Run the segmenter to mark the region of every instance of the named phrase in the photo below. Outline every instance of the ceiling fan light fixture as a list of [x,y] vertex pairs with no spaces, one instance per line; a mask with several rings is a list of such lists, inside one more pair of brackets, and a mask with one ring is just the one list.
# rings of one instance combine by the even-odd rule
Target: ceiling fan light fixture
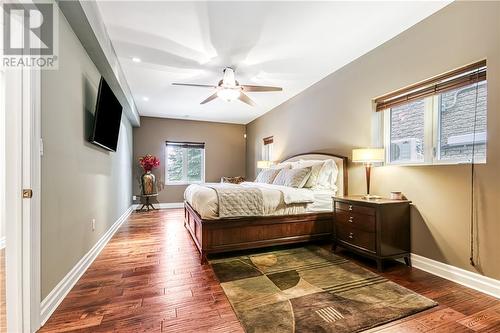
[[225,88],[218,91],[217,92],[217,96],[222,99],[230,102],[231,101],[236,100],[240,95],[240,91],[239,89],[235,89]]
[[226,86],[232,87],[236,86],[236,82],[233,68],[227,67],[223,70],[224,77],[223,75],[223,85]]
[[202,87],[215,89],[212,94],[203,100],[200,104],[204,105],[212,101],[217,98],[220,98],[229,102],[233,101],[237,99],[246,104],[253,107],[257,105],[246,93],[251,92],[264,92],[283,91],[281,87],[264,86],[256,85],[240,85],[238,81],[236,81],[233,68],[227,67],[223,71],[223,78],[219,81],[217,85],[186,83],[172,83],[173,85],[180,86]]

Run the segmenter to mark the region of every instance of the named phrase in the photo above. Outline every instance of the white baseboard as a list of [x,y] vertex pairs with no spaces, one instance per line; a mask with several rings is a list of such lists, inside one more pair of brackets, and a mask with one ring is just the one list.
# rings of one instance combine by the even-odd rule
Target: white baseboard
[[488,277],[437,261],[415,254],[411,254],[412,266],[416,268],[430,273],[484,293],[500,299],[500,281],[492,278]]
[[128,216],[132,213],[134,206],[132,205],[122,214],[98,241],[80,260],[66,275],[46,297],[41,303],[41,313],[40,317],[41,321],[41,325],[44,325],[45,323],[77,282],[99,254],[122,224],[127,220]]
[[1,239],[0,237],[0,249],[2,249],[6,247],[6,237],[2,237]]
[[180,208],[182,208],[184,207],[184,203],[183,202],[179,202],[177,203],[160,203],[159,206],[160,209]]
[[[159,203],[153,204],[156,208],[163,209],[184,208],[184,203],[182,202],[177,202],[175,203]],[[141,204],[135,204],[133,209],[137,209],[141,207],[143,205]]]

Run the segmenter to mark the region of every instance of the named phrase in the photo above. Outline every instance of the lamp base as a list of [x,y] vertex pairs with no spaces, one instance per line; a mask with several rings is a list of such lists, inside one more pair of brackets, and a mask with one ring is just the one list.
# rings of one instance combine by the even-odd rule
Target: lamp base
[[366,200],[375,200],[380,199],[383,197],[376,195],[366,194],[368,195],[364,195],[362,198]]

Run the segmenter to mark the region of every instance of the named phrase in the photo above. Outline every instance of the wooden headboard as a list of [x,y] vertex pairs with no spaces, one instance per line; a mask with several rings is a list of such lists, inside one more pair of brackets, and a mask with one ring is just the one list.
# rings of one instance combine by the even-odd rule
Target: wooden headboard
[[338,168],[338,175],[336,185],[338,189],[336,196],[343,196],[348,195],[348,184],[347,157],[333,154],[321,153],[309,153],[294,155],[287,158],[281,162],[290,162],[302,160],[325,160],[330,159],[334,160]]

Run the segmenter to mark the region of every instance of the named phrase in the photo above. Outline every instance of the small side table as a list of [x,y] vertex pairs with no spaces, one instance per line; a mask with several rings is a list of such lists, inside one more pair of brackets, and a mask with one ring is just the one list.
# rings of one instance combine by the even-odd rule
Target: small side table
[[376,260],[378,270],[382,271],[383,260],[390,259],[404,258],[407,265],[411,267],[410,256],[411,249],[410,224],[410,207],[411,201],[405,200],[375,199],[367,200],[360,196],[333,197],[334,211],[334,228],[333,251],[339,245],[354,252]]
[[151,201],[152,197],[153,198],[157,199],[155,198],[159,195],[157,194],[144,195],[140,194],[141,195],[137,195],[140,199],[142,205],[141,208],[137,209],[136,212],[140,212],[145,210],[148,211],[151,209],[152,210],[156,210],[158,209],[154,207],[152,202]]

